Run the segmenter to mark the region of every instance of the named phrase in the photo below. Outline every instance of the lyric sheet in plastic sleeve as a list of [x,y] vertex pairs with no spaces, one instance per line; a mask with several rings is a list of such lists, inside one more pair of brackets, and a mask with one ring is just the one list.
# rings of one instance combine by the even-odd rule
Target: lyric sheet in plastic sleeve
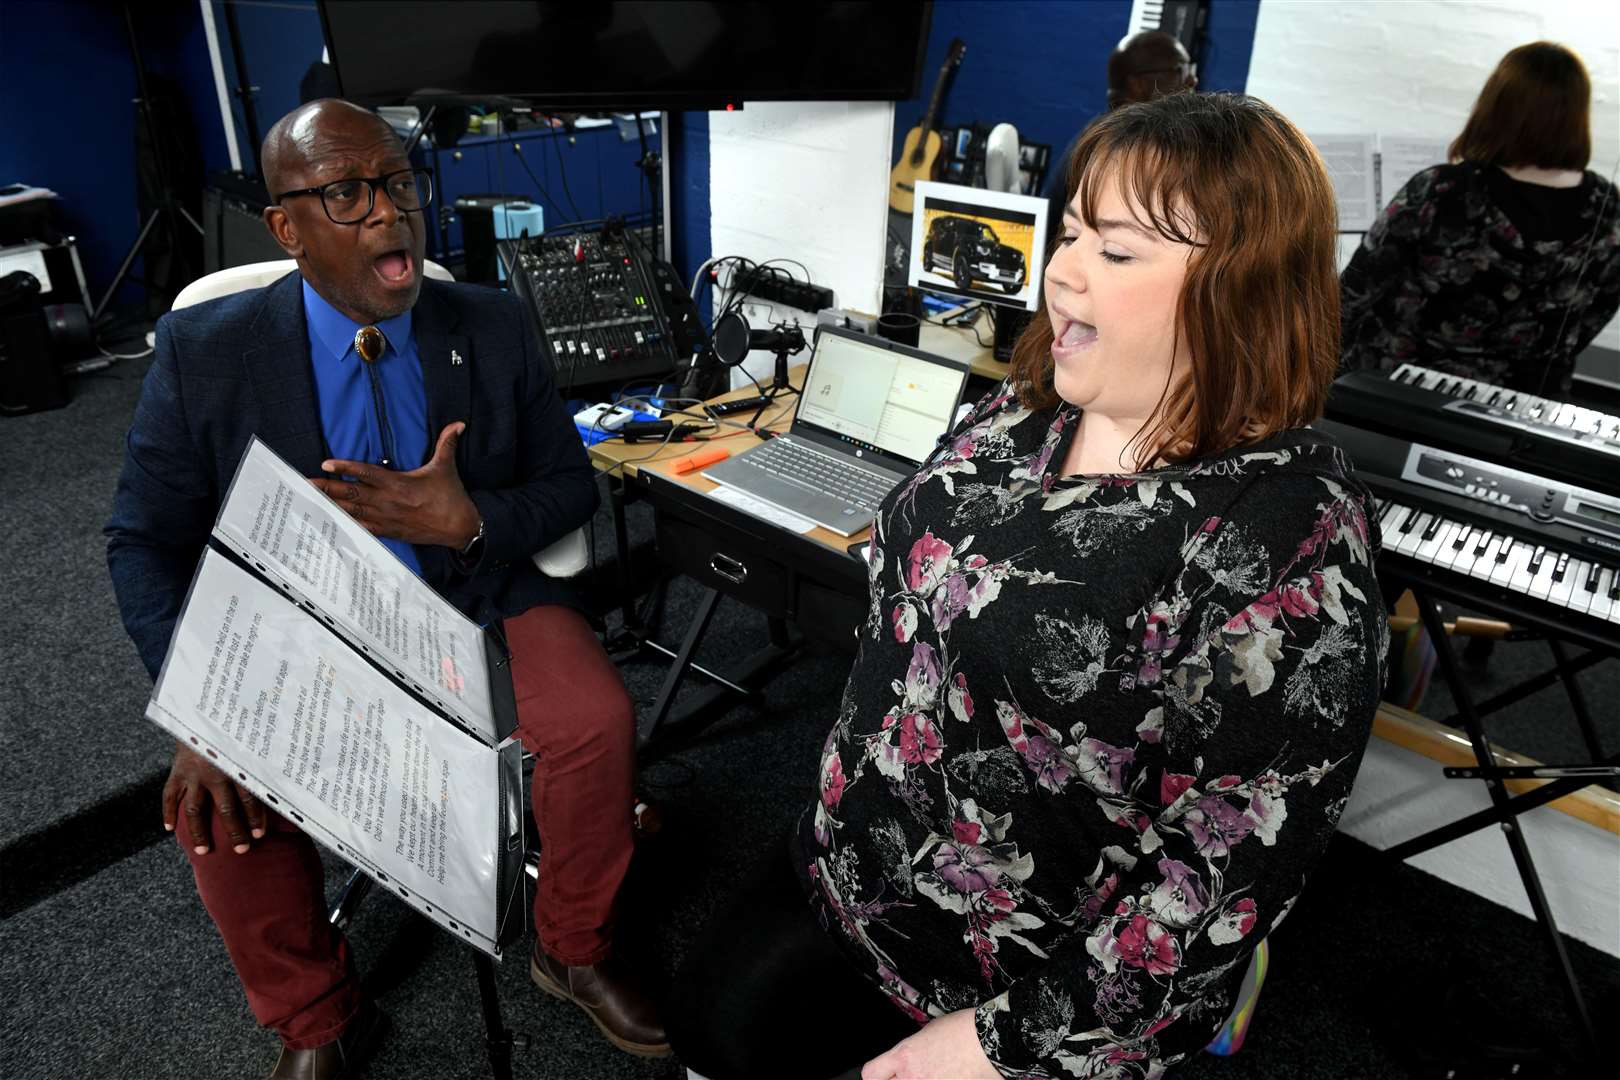
[[503,749],[487,746],[436,715],[284,596],[214,550],[206,551],[193,582],[146,714],[182,741],[203,750],[226,772],[281,813],[470,943],[498,956],[500,892],[511,871],[501,863],[514,826],[502,819],[515,803],[503,792]]
[[493,707],[483,631],[409,569],[376,538],[256,437],[244,453],[215,526],[213,535],[302,600],[307,600],[353,640],[363,643],[416,690],[493,745],[506,736]]

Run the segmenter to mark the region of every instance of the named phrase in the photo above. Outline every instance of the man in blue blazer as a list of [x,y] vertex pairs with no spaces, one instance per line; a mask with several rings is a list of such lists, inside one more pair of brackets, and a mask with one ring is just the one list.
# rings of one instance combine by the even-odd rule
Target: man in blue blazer
[[[424,213],[431,201],[431,175],[413,168],[387,124],[368,110],[328,99],[301,106],[270,129],[261,156],[272,203],[265,224],[299,269],[267,287],[172,312],[158,322],[153,361],[133,420],[108,535],[108,561],[124,623],[154,678],[161,667],[180,607],[227,486],[250,438],[256,434],[361,522],[447,599],[480,624],[503,619],[511,650],[521,739],[539,758],[532,797],[543,850],[531,975],[541,990],[581,1005],[615,1046],[651,1057],[669,1049],[651,1001],[611,955],[612,912],[630,859],[634,721],[631,700],[566,584],[544,576],[529,557],[590,519],[599,501],[593,473],[521,304],[507,293],[423,279]],[[163,799],[163,820],[188,854],[203,902],[219,928],[257,1019],[283,1039],[273,1078],[351,1076],[386,1022],[358,987],[347,943],[326,921],[320,861],[311,840],[186,746],[179,743]]]

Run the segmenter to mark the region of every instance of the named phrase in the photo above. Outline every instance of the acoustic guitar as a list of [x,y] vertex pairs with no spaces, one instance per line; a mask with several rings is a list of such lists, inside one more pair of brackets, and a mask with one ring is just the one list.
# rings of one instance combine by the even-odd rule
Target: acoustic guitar
[[942,151],[941,137],[934,129],[949,81],[965,54],[965,44],[959,39],[953,39],[939,73],[928,108],[919,125],[907,133],[900,158],[892,170],[889,203],[892,210],[911,214],[914,204],[915,181],[933,179]]

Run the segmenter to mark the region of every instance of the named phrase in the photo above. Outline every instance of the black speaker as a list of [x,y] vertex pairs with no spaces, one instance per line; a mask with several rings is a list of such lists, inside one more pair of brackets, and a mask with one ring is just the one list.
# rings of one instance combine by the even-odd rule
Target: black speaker
[[994,340],[993,355],[996,360],[1006,362],[1011,359],[1013,348],[1017,340],[1033,319],[1033,313],[1025,309],[1000,306],[992,306],[991,311],[994,324]]
[[205,231],[203,273],[211,273],[221,269],[266,261],[282,260],[289,258],[271,236],[261,217],[269,199],[261,179],[237,173],[220,173],[213,176],[203,192],[203,223]]
[[465,281],[481,283],[494,283],[498,281],[493,213],[498,204],[525,198],[519,195],[471,194],[457,198],[453,204],[455,213],[461,220],[465,260]]
[[32,274],[17,271],[0,278],[0,414],[13,415],[60,408],[69,402],[50,349],[50,335],[40,295],[39,282]]

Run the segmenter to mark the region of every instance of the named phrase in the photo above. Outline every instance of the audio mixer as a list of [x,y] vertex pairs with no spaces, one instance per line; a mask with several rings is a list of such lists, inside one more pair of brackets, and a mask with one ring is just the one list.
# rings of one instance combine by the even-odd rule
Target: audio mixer
[[515,291],[530,303],[559,385],[566,397],[575,387],[670,375],[685,357],[678,353],[653,265],[639,241],[624,229],[612,229],[548,235],[501,243],[501,255]]

